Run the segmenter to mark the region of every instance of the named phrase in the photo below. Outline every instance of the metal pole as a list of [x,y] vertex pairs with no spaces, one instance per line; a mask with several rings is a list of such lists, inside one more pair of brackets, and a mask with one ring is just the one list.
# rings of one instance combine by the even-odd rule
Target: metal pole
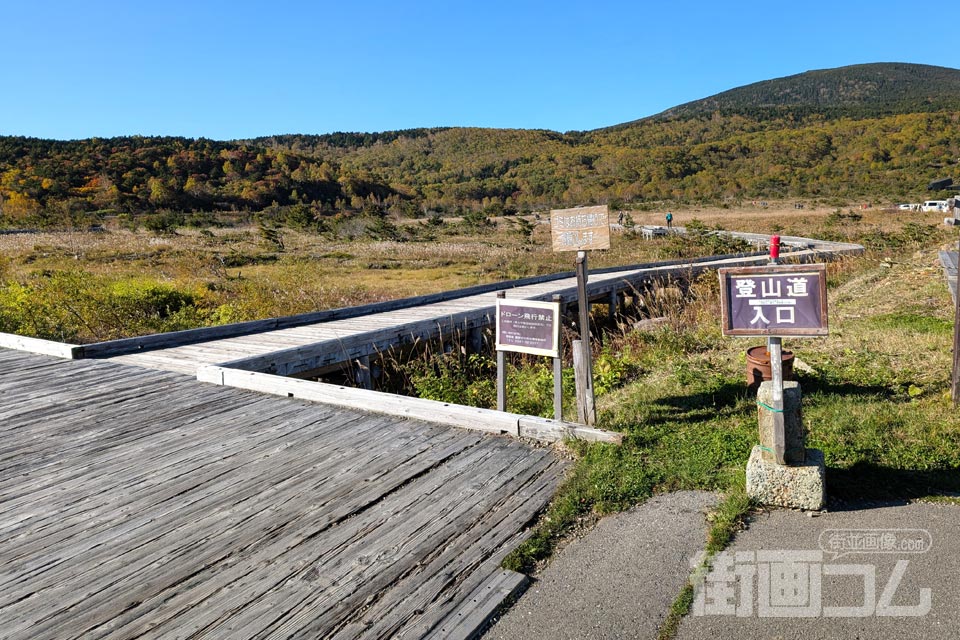
[[[506,381],[505,358],[505,352],[501,350],[497,350],[496,357],[497,355],[497,411],[506,411]],[[497,297],[501,299],[505,299],[505,291],[497,292]]]
[[[768,351],[770,356],[772,385],[773,389],[772,397],[773,415],[773,440],[776,462],[781,465],[785,465],[785,436],[783,386],[782,351],[782,339],[778,337],[768,337]],[[775,265],[780,264],[779,256],[780,244],[779,236],[773,235],[770,242],[770,264]]]
[[[954,330],[953,341],[953,360],[951,393],[953,402],[955,409],[960,403],[960,268],[958,268],[958,275],[956,284]],[[960,240],[958,240],[958,264],[960,264]],[[956,216],[958,212],[956,206],[953,213]]]
[[578,251],[576,262],[576,266],[578,285],[578,299],[582,353],[584,374],[585,403],[584,412],[586,424],[593,426],[596,421],[594,394],[594,387],[592,377],[592,356],[590,336],[590,304],[587,293],[587,282],[588,272],[586,251]]
[[[562,385],[562,341],[558,341],[558,357],[553,359],[554,393],[554,415],[556,420],[562,420],[563,416],[562,407],[563,394]],[[555,294],[552,298],[553,302],[560,305],[562,319],[562,296]]]

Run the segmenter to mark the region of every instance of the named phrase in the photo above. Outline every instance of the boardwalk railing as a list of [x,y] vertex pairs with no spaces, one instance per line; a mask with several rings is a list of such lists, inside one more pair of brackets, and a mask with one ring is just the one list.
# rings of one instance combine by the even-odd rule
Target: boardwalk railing
[[76,359],[82,357],[83,346],[59,342],[5,333],[0,333],[0,348],[7,348],[20,351],[69,359]]

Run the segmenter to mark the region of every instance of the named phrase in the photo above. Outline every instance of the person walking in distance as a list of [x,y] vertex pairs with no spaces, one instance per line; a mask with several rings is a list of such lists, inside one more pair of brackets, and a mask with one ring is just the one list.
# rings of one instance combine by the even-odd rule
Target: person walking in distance
[[667,212],[666,215],[666,219],[667,227],[668,229],[672,229],[672,224],[673,216],[671,212]]

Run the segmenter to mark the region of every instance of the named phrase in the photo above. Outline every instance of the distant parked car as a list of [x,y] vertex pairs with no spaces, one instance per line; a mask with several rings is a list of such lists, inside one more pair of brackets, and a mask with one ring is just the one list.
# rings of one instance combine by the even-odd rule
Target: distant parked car
[[925,201],[922,206],[921,209],[922,212],[942,212],[946,210],[947,204],[945,200],[932,200],[930,201]]
[[905,203],[903,204],[899,204],[898,207],[899,210],[915,210],[918,206],[919,205],[908,204],[910,203]]

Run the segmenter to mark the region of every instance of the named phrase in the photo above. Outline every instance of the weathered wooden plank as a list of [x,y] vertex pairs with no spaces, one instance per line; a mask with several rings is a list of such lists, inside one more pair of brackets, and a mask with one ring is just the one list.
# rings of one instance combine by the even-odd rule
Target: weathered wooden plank
[[516,415],[424,399],[407,397],[361,389],[350,388],[256,372],[238,370],[222,367],[204,367],[198,371],[197,380],[206,382],[282,396],[291,397],[337,406],[376,412],[499,434],[519,435]]
[[411,637],[426,637],[469,594],[488,576],[499,572],[499,565],[503,558],[527,537],[529,526],[544,503],[544,496],[552,494],[556,487],[555,460],[544,456],[510,481],[511,492],[494,505],[489,506],[483,515],[458,533],[455,540],[417,566],[415,570],[391,584],[390,588],[338,631],[336,638],[392,638],[401,628],[408,629]]
[[[464,310],[464,300],[506,289],[516,292],[526,287],[532,287],[529,296],[550,296],[558,287],[563,288],[562,282],[574,274],[566,272],[505,282],[483,285],[457,290],[350,308],[337,309],[263,320],[113,341],[84,346],[80,352],[81,357],[105,357],[148,350],[169,348],[199,342],[207,342],[248,335],[280,331],[285,329],[366,317],[396,311],[435,306],[434,315]],[[622,274],[629,281],[629,274],[647,270],[660,270],[678,265],[696,265],[719,262],[717,255],[690,260],[677,260],[592,270],[591,277],[601,279],[606,274]],[[818,255],[862,252],[862,248],[857,245],[824,242],[803,238],[783,237],[784,244],[807,248],[805,253]],[[751,264],[750,256],[763,258],[766,254],[759,252],[755,254],[744,254],[731,258]],[[740,234],[729,232],[735,236],[754,240],[757,234]],[[542,288],[543,283],[557,283],[555,288]],[[805,252],[801,251],[795,254],[801,257]]]
[[[195,348],[173,347],[161,352],[179,358],[167,364],[162,358],[138,360],[139,356],[126,356],[124,361],[154,368],[169,368],[186,373],[201,364],[228,364],[232,367],[289,375],[326,368],[338,363],[373,355],[393,347],[446,335],[467,334],[472,329],[490,325],[493,321],[492,303],[495,289],[508,289],[513,297],[532,299],[548,299],[558,292],[564,302],[571,302],[576,294],[575,281],[570,274],[555,274],[548,278],[500,283],[497,288],[484,287],[481,293],[458,295],[429,303],[426,297],[411,299],[424,303],[418,306],[404,302],[367,315],[336,314],[320,324],[294,326],[229,338]],[[656,278],[685,278],[718,266],[746,265],[766,261],[764,252],[664,262],[593,270],[587,296],[592,300],[607,301],[610,296],[632,291],[645,281]],[[813,259],[824,251],[855,252],[863,249],[855,245],[844,245],[807,241],[816,249],[794,252],[793,256],[799,260]]]
[[78,345],[58,342],[6,333],[0,333],[0,348],[14,349],[37,354],[69,359],[74,359],[82,348]]
[[[429,495],[430,503],[463,509],[460,492],[465,489],[464,479],[485,459],[496,457],[507,445],[494,439],[436,464],[429,475],[416,477],[376,503],[376,508],[359,510],[337,521],[336,526],[322,526],[323,545],[310,542],[318,535],[316,518],[301,519],[284,530],[283,537],[269,538],[251,547],[242,565],[221,563],[210,568],[218,574],[215,579],[205,575],[203,582],[182,597],[174,597],[172,610],[165,601],[160,603],[167,615],[179,616],[176,624],[152,630],[153,638],[184,637],[201,629],[212,638],[229,633],[225,627],[262,629],[271,634],[274,623],[319,589],[326,592],[336,588],[349,592],[374,593],[366,575],[375,561],[388,562],[380,548],[388,548],[423,526],[424,499]],[[396,567],[402,571],[415,564],[416,558],[406,554]],[[249,566],[260,566],[270,564],[271,572],[250,575]],[[117,637],[127,637],[141,631],[135,627]],[[409,547],[405,541],[399,550]]]
[[507,570],[502,570],[493,574],[464,600],[463,604],[438,626],[435,632],[437,636],[452,640],[472,640],[478,637],[504,602],[519,595],[527,586],[529,579],[526,575]]
[[519,433],[520,437],[552,442],[568,439],[573,440],[582,440],[594,442],[605,442],[615,444],[622,444],[622,434],[553,419],[521,415],[518,419]]
[[[381,591],[436,550],[444,548],[467,523],[484,511],[486,501],[496,501],[498,492],[508,490],[513,468],[522,467],[525,455],[519,456],[509,442],[490,440],[491,448],[472,460],[459,457],[434,472],[446,478],[442,483],[421,477],[384,501],[383,512],[372,511],[357,515],[349,525],[331,533],[329,546],[311,560],[308,567],[316,567],[325,580],[324,588],[305,591],[302,583],[288,581],[245,606],[230,620],[234,625],[262,627],[265,623],[268,637],[301,638],[325,637],[330,629],[340,625],[347,610],[362,607],[369,597]],[[344,580],[349,573],[364,586],[360,589]],[[310,569],[297,567],[301,575]],[[279,618],[277,612],[287,612]]]
[[[356,470],[342,479],[338,471],[336,487],[319,477],[314,487],[303,489],[285,482],[283,493],[252,491],[238,502],[226,502],[222,506],[199,504],[184,514],[179,505],[164,514],[155,514],[155,522],[164,526],[168,531],[153,526],[147,531],[153,540],[163,541],[175,551],[182,550],[171,556],[171,549],[159,552],[154,545],[144,545],[139,539],[121,538],[108,545],[101,540],[94,541],[80,564],[74,562],[64,571],[47,571],[28,582],[26,598],[6,607],[12,614],[35,597],[56,598],[63,604],[71,604],[71,624],[81,627],[102,617],[105,612],[126,609],[125,601],[139,603],[155,595],[158,585],[178,583],[196,571],[195,566],[212,566],[228,557],[233,550],[250,545],[249,531],[277,532],[278,523],[292,523],[291,517],[313,511],[317,514],[308,522],[321,531],[337,518],[345,517],[406,482],[416,470],[401,459],[381,460],[379,472],[369,468],[369,460],[358,460],[354,455],[348,463]],[[363,491],[343,493],[343,486],[355,485],[360,474],[376,478],[381,474],[392,475],[394,479],[389,483],[361,484]],[[96,592],[99,602],[89,602],[77,598],[85,591]],[[22,597],[18,590],[9,586],[4,589],[4,596]],[[422,453],[435,454],[425,442],[418,454],[409,454],[412,460]],[[339,504],[323,492],[338,493],[347,501]],[[258,482],[254,485],[276,486],[269,482]],[[451,450],[455,454],[463,449],[460,445]],[[182,553],[189,553],[189,558],[177,559]],[[270,473],[275,473],[276,462],[272,462]],[[365,500],[358,505],[357,498],[362,494]],[[224,495],[233,496],[237,493],[232,489]],[[43,627],[34,627],[33,632],[42,631]],[[205,490],[202,495],[207,496],[212,492]],[[429,465],[437,463],[431,457]]]
[[517,441],[310,404],[300,400],[253,395],[244,390],[202,385],[178,375],[91,361],[63,362],[0,350],[0,390],[41,414],[13,409],[0,423],[1,442],[17,472],[0,474],[0,625],[6,638],[74,638],[187,637],[195,633],[213,637],[317,636],[313,630],[342,628],[376,601],[385,603],[382,630],[404,630],[422,622],[433,626],[493,572],[497,561],[520,540],[516,533],[546,504],[563,466],[547,449],[530,450]]

